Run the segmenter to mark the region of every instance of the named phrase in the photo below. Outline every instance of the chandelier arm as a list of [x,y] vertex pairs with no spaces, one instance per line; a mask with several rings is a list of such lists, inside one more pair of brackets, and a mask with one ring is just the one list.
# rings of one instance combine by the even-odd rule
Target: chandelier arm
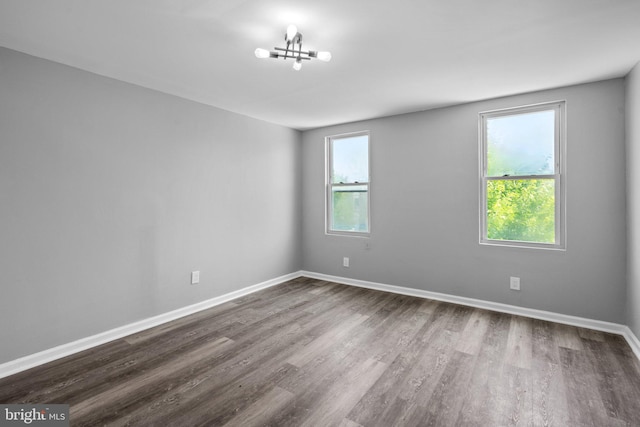
[[[287,52],[287,49],[279,47],[274,47],[275,50],[283,52]],[[300,50],[299,52],[300,54],[310,56],[310,52],[308,51]],[[292,51],[292,53],[296,53],[294,52]]]
[[312,58],[305,56],[299,56],[294,52],[289,52],[289,53],[285,55],[284,53],[278,55],[276,58],[281,58],[285,59],[289,58],[292,59],[311,60]]
[[287,54],[288,56],[289,49],[291,42],[292,41],[287,40],[286,48],[285,50],[285,54],[284,58],[286,59]]

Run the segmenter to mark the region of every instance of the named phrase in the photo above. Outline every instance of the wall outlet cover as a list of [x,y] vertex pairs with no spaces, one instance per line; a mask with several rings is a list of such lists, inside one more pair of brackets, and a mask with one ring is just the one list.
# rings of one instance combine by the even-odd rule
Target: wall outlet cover
[[191,276],[191,284],[195,284],[199,283],[200,279],[200,271],[192,271]]

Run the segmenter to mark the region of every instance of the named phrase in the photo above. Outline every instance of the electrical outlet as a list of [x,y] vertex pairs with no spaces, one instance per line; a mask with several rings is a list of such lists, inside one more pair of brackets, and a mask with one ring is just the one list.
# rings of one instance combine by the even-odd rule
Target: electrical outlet
[[191,274],[191,284],[198,284],[200,281],[200,271],[192,271]]
[[348,269],[349,265],[349,261],[350,262],[348,257],[344,257],[343,260],[343,267],[347,267]]
[[510,277],[510,289],[513,290],[520,290],[520,278],[518,277]]

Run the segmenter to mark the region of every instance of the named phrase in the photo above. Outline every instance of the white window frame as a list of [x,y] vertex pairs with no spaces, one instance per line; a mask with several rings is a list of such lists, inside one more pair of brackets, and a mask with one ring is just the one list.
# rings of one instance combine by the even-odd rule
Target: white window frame
[[[325,137],[326,157],[325,155],[326,163],[325,167],[326,175],[326,194],[325,203],[326,207],[325,222],[325,232],[329,235],[365,237],[369,237],[371,233],[371,137],[369,129],[362,131],[333,135]],[[332,178],[333,152],[332,148],[334,140],[356,137],[367,135],[368,145],[368,182],[334,184]],[[367,186],[367,217],[368,231],[356,231],[334,230],[332,222],[333,213],[332,198],[332,189],[336,186],[340,187],[349,186]]]
[[[479,113],[480,179],[480,244],[485,245],[505,246],[561,250],[566,250],[566,224],[565,163],[566,141],[566,100],[550,102],[489,111]],[[522,241],[496,240],[487,238],[487,180],[516,180],[520,179],[555,179],[555,244]],[[526,113],[530,113],[551,110],[555,111],[554,150],[554,173],[549,175],[535,175],[492,177],[487,177],[487,119]]]

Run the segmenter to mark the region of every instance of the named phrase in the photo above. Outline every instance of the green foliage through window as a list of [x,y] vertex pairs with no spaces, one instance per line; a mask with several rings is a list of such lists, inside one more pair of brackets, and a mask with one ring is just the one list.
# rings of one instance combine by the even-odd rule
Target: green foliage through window
[[555,181],[551,179],[529,179],[527,180],[488,180],[486,192],[487,200],[487,238],[494,240],[507,240],[527,242],[555,243]]
[[368,195],[366,187],[347,187],[343,188],[334,186],[332,193],[332,204],[333,208],[332,217],[333,230],[340,231],[347,231],[368,232],[368,222],[367,209],[368,203],[367,199]]

